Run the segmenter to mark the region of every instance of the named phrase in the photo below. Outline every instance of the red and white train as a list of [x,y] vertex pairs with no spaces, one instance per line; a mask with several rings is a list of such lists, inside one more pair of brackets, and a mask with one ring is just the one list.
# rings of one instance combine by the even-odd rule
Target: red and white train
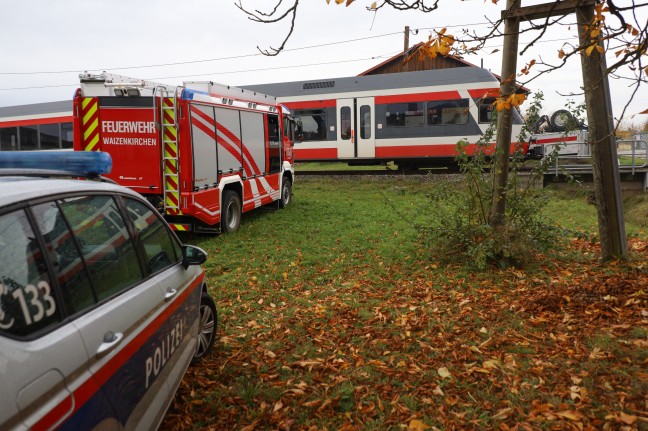
[[[500,82],[489,70],[475,67],[457,68],[339,78],[314,82],[304,81],[246,86],[246,89],[274,95],[279,102],[290,108],[298,123],[301,142],[296,143],[294,151],[296,161],[342,161],[358,165],[381,164],[392,161],[403,167],[420,167],[442,165],[452,162],[456,154],[456,143],[464,139],[469,142],[468,152],[473,151],[476,143],[490,126],[494,99],[499,92]],[[519,113],[514,109],[513,124],[513,140],[519,135],[523,121]],[[518,147],[517,143],[512,143],[511,151]]]
[[204,232],[231,231],[238,229],[242,213],[273,202],[281,208],[291,201],[291,186],[294,181],[293,148],[295,121],[286,108],[279,105],[274,97],[209,82],[187,82],[178,87],[104,73],[96,75],[86,73],[81,76],[81,86],[75,95],[73,107],[74,149],[78,151],[104,151],[112,155],[113,169],[109,178],[140,193],[156,206],[175,230]]

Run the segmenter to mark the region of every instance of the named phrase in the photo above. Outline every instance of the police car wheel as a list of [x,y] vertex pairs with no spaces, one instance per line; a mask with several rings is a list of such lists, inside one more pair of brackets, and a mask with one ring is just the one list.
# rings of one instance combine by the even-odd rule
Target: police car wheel
[[199,327],[198,345],[192,362],[196,363],[211,351],[216,338],[217,326],[217,313],[214,301],[208,293],[203,293],[201,297]]
[[240,198],[237,193],[231,190],[226,190],[223,194],[221,217],[221,232],[226,233],[235,232],[239,228],[241,220],[242,211]]
[[290,204],[292,197],[292,193],[291,180],[284,176],[282,187],[281,198],[279,202],[280,208],[284,208]]

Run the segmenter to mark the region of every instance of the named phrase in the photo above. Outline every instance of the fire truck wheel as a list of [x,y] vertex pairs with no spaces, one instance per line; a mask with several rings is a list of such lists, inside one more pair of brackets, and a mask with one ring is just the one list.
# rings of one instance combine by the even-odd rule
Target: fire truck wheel
[[192,360],[193,365],[198,362],[211,351],[216,338],[218,317],[214,301],[208,293],[204,292],[201,297],[200,310],[198,344],[197,349]]
[[284,208],[289,205],[292,199],[292,185],[290,179],[284,176],[282,187],[281,196],[279,203],[280,208]]
[[555,132],[560,132],[565,131],[570,124],[574,122],[572,117],[573,117],[571,113],[567,110],[558,110],[553,113],[550,119],[550,124],[552,128]]
[[231,190],[226,190],[223,194],[223,203],[221,215],[221,232],[226,233],[235,232],[240,226],[242,210],[240,198],[237,193]]

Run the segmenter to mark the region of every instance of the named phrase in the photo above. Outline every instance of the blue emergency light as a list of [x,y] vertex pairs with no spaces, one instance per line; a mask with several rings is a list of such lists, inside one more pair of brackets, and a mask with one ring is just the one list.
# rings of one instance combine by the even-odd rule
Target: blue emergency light
[[112,158],[108,153],[100,152],[52,151],[0,151],[0,169],[15,169],[36,170],[65,172],[71,175],[84,176],[94,176],[111,173],[112,165]]

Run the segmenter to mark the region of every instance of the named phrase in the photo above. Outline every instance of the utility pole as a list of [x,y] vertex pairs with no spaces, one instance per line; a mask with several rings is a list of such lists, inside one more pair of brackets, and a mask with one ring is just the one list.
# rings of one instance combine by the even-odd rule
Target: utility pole
[[[504,47],[503,51],[501,97],[506,97],[512,93],[507,84],[514,85],[517,59],[519,22],[577,13],[579,32],[579,42],[589,130],[589,141],[592,152],[592,160],[599,227],[602,249],[602,257],[605,261],[626,256],[626,243],[617,159],[610,94],[606,69],[605,56],[595,49],[588,56],[584,49],[590,42],[589,26],[593,23],[595,0],[565,0],[525,7],[520,7],[520,0],[508,0],[506,9],[502,14],[505,24]],[[496,226],[504,221],[506,174],[497,170],[507,171],[511,137],[512,116],[509,110],[504,110],[498,114],[497,147],[496,157],[503,160],[497,161],[494,182],[494,199],[491,211],[491,225]]]
[[[410,28],[409,26],[405,26],[404,33],[404,40],[403,59],[405,60],[408,56],[409,44]],[[408,62],[404,61],[403,64],[403,71],[408,71]]]
[[405,26],[404,33],[404,48],[403,50],[406,54],[409,49],[409,42],[410,28],[409,26]]

